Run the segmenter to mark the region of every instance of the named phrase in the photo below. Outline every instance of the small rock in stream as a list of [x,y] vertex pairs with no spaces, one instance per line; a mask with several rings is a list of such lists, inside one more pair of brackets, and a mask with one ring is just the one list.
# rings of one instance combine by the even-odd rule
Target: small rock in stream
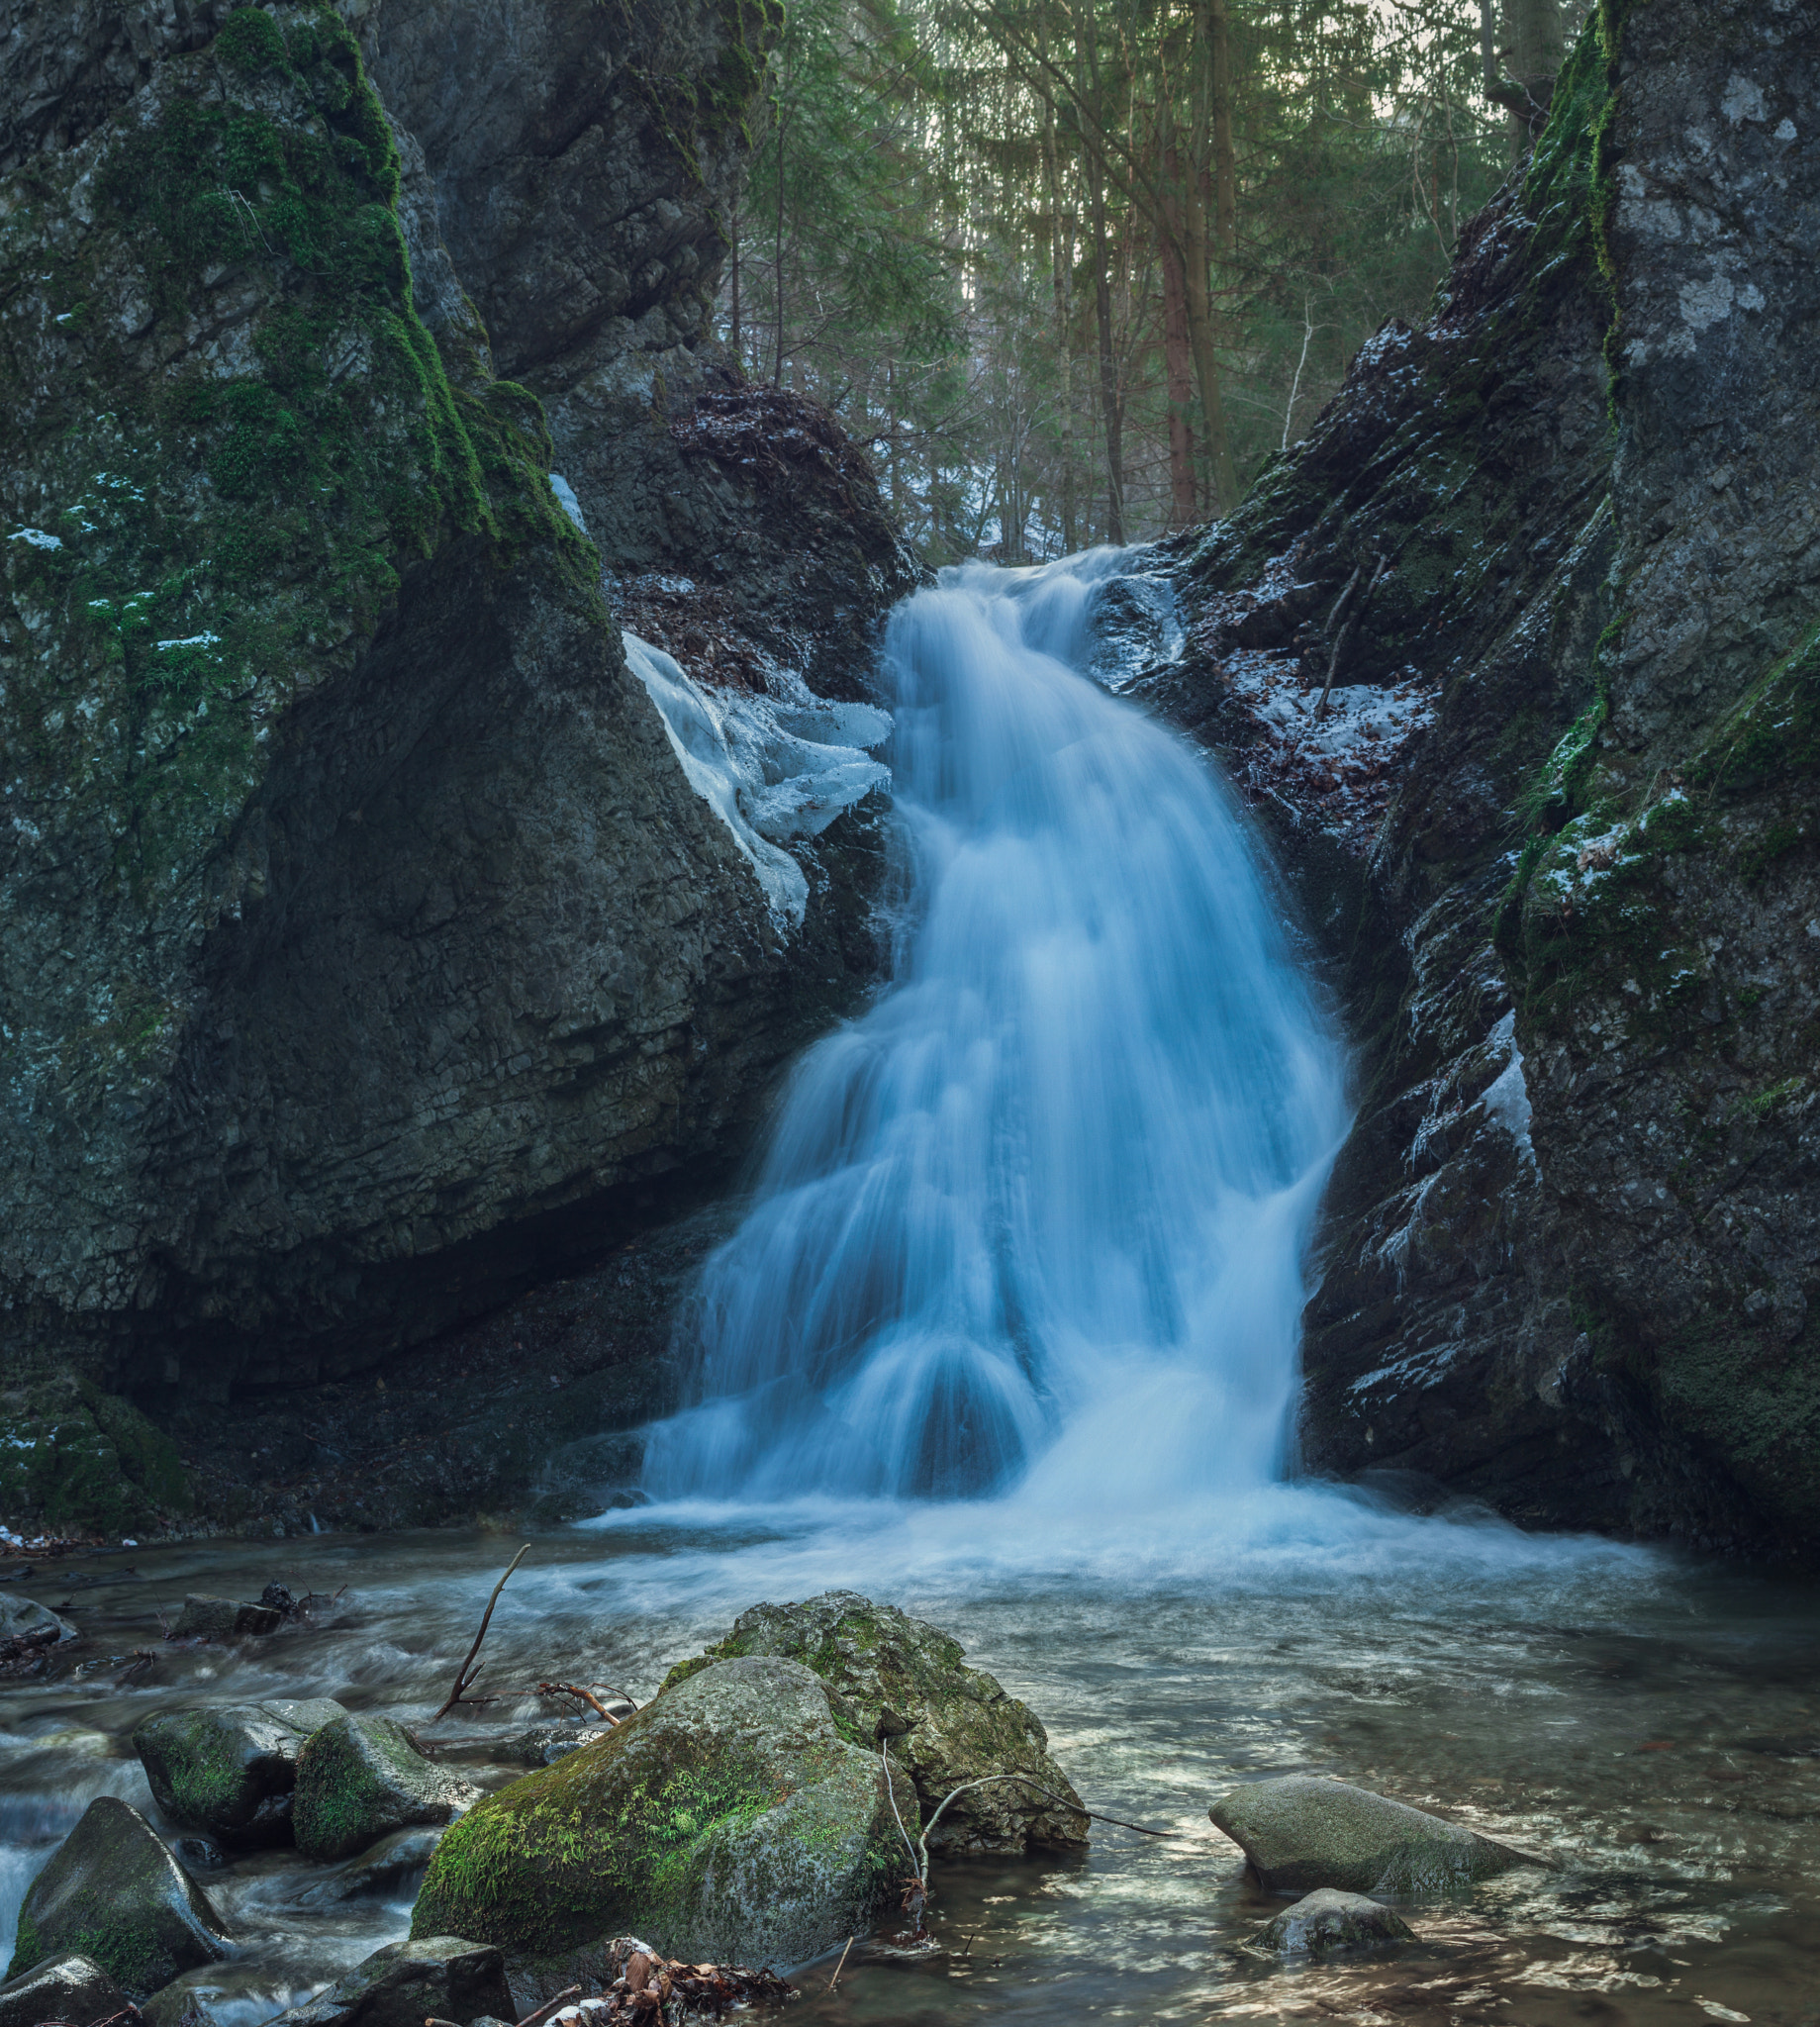
[[1236,1786],[1208,1809],[1213,1824],[1242,1847],[1252,1874],[1266,1888],[1303,1892],[1321,1887],[1406,1899],[1457,1888],[1517,1867],[1547,1862],[1423,1811],[1326,1777],[1289,1776]]
[[298,1897],[300,1905],[322,1909],[334,1908],[353,1899],[393,1890],[428,1868],[443,1832],[439,1827],[421,1827],[402,1830],[384,1838],[357,1857],[338,1866],[305,1889]]
[[9,1976],[14,1978],[81,1944],[81,1951],[137,2001],[155,1991],[183,1972],[225,1958],[231,1932],[203,1889],[186,1874],[141,1814],[116,1796],[98,1796],[36,1878],[24,1898]]
[[263,1636],[276,1631],[285,1618],[283,1612],[267,1604],[191,1593],[186,1595],[182,1609],[167,1638],[174,1640],[194,1638],[209,1640]]
[[347,1713],[339,1703],[324,1698],[196,1708],[159,1713],[144,1721],[131,1736],[159,1808],[171,1822],[214,1838],[230,1849],[246,1850],[291,1842],[292,1798],[299,1753],[311,1734]]
[[1322,1887],[1308,1893],[1254,1934],[1252,1948],[1278,1956],[1304,1955],[1318,1957],[1342,1950],[1376,1947],[1414,1939],[1412,1929],[1391,1909],[1364,1895]]
[[118,1985],[89,1957],[64,1954],[0,1985],[0,2027],[36,2027],[45,2022],[67,2023],[67,2027],[87,2027],[120,2011],[128,2002]]
[[0,1656],[7,1650],[47,1647],[77,1639],[77,1629],[44,1605],[20,1593],[0,1592]]
[[486,2014],[508,2022],[518,2017],[500,1950],[457,1938],[431,1937],[390,1945],[374,1954],[311,2000],[277,2016],[267,2027],[423,2027],[427,2019],[471,2023]]
[[395,1720],[381,1716],[342,1715],[312,1734],[298,1754],[292,1820],[296,1845],[307,1857],[321,1861],[340,1860],[362,1850],[389,1832],[414,1826],[446,1824],[482,1798],[480,1788],[429,1761]]
[[548,1767],[569,1754],[606,1737],[613,1727],[603,1723],[583,1725],[575,1724],[547,1723],[533,1726],[513,1740],[505,1749],[506,1756],[517,1759],[530,1768]]

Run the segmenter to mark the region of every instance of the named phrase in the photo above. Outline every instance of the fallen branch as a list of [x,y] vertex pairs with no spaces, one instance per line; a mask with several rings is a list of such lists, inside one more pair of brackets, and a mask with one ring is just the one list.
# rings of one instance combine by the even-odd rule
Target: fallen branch
[[[1344,652],[1361,613],[1369,601],[1389,562],[1389,557],[1380,552],[1371,580],[1357,606],[1349,613],[1334,641],[1325,680],[1313,715],[1317,722],[1326,716],[1329,695]],[[1337,618],[1359,576],[1359,569],[1353,576],[1335,609],[1329,625]]]
[[826,1989],[826,1993],[831,1993],[837,1984],[838,1979],[843,1970],[854,1939],[854,1935],[850,1935],[842,1952],[839,1962]]
[[[520,1550],[495,1586],[474,1640],[456,1675],[449,1696],[430,1721],[437,1722],[466,1697],[465,1693],[478,1676],[474,1664],[487,1632],[494,1609],[506,1583],[527,1553],[530,1544],[527,1543]],[[497,1700],[490,1698],[470,1700]]]
[[[614,1716],[588,1689],[560,1683],[541,1683],[537,1684],[537,1692],[542,1695],[566,1695],[576,1698],[591,1707],[610,1725],[617,1727],[622,1720]],[[610,1689],[611,1685],[602,1685]]]
[[541,2024],[570,2000],[579,1996],[582,1988],[578,1983],[565,1988],[541,2006],[517,2023],[515,2027],[541,2027]]

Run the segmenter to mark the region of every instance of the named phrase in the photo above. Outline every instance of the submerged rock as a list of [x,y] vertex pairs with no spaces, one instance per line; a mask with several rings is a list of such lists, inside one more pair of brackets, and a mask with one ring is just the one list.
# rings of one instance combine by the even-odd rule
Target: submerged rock
[[1413,1930],[1391,1909],[1361,1894],[1323,1887],[1312,1890],[1261,1928],[1252,1939],[1253,1948],[1284,1956],[1304,1954],[1317,1957],[1343,1950],[1375,1947],[1413,1939]]
[[228,1848],[244,1849],[289,1842],[298,1754],[312,1732],[347,1713],[333,1699],[275,1701],[160,1713],[143,1722],[131,1736],[159,1808],[174,1824],[210,1835]]
[[66,2023],[66,2027],[87,2027],[120,2011],[127,2002],[126,1996],[108,1975],[88,1957],[71,1954],[53,1958],[0,1985],[0,2027],[37,2027],[44,2022]]
[[299,1750],[292,1817],[295,1842],[306,1857],[327,1861],[348,1857],[390,1832],[412,1826],[445,1824],[480,1798],[481,1789],[431,1762],[413,1743],[400,1724],[388,1717],[343,1715],[316,1730]]
[[934,1855],[1085,1848],[1090,1824],[1067,1778],[1048,1753],[1045,1729],[1024,1703],[1007,1695],[992,1676],[965,1666],[962,1646],[935,1627],[850,1592],[833,1592],[802,1603],[756,1606],[739,1616],[731,1632],[702,1655],[673,1667],[663,1684],[666,1689],[720,1659],[753,1654],[778,1655],[807,1665],[837,1693],[836,1712],[855,1741],[876,1751],[881,1739],[911,1775],[925,1820],[959,1785],[987,1777],[1021,1771],[1032,1785],[1003,1780],[960,1796],[947,1808],[929,1845]]
[[300,1904],[328,1910],[354,1899],[397,1890],[404,1882],[425,1872],[444,1832],[436,1827],[415,1827],[393,1833],[313,1882],[298,1897]]
[[192,1593],[187,1596],[168,1637],[174,1640],[190,1638],[209,1640],[263,1636],[276,1631],[283,1622],[284,1613],[266,1604]]
[[487,2015],[509,2022],[519,2015],[505,1977],[500,1950],[450,1936],[432,1936],[390,1945],[375,1953],[312,1999],[279,2015],[268,2027],[424,2027],[428,2018],[463,2024]]
[[[413,1916],[414,1935],[455,1930],[500,1944],[517,1958],[549,1959],[630,1930],[691,1961],[780,1965],[812,1959],[861,1928],[907,1867],[879,1756],[842,1735],[825,1687],[808,1668],[781,1658],[754,1656],[710,1665],[664,1692],[606,1738],[497,1791],[449,1830],[432,1862]],[[899,1809],[913,1807],[910,1784],[900,1775]]]
[[1541,1860],[1423,1811],[1329,1778],[1291,1775],[1235,1787],[1208,1809],[1213,1824],[1242,1847],[1251,1872],[1266,1888],[1301,1891],[1329,1886],[1352,1894],[1386,1894],[1402,1900],[1457,1888],[1519,1866],[1544,1864]]
[[143,1816],[124,1801],[105,1795],[94,1800],[31,1884],[23,1903],[9,1976],[14,1978],[57,1956],[74,1951],[91,1960],[134,1999],[145,1997],[185,1971],[224,1958],[231,1933],[202,1888],[184,1872]]
[[78,1637],[76,1629],[46,1606],[20,1593],[0,1592],[0,1659],[11,1658],[30,1649],[47,1648]]

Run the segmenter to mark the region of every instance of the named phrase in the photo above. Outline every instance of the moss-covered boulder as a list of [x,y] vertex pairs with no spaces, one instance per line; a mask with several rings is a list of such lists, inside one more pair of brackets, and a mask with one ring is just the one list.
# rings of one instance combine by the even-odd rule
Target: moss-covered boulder
[[20,1913],[16,1945],[7,1977],[13,1979],[53,1958],[74,1954],[90,1959],[133,1999],[143,1999],[184,1972],[225,1958],[230,1931],[201,1888],[189,1878],[140,1813],[114,1796],[95,1799],[29,1887]]
[[291,1842],[292,1799],[300,1749],[313,1732],[347,1713],[333,1699],[290,1700],[163,1712],[144,1721],[131,1736],[159,1808],[173,1824],[210,1835],[231,1849],[246,1849]]
[[[693,1960],[783,1965],[809,1960],[862,1929],[908,1866],[880,1757],[852,1740],[817,1676],[790,1660],[753,1656],[707,1667],[671,1689],[602,1740],[495,1792],[444,1835],[412,1916],[414,1936],[458,1933],[497,1943],[518,1959],[551,1960],[624,1932],[645,1936],[668,1954]],[[908,1815],[914,1805],[910,1784],[898,1776],[897,1807]]]
[[22,1529],[108,1537],[160,1531],[190,1511],[193,1501],[188,1478],[175,1445],[131,1403],[88,1383],[65,1375],[0,1394],[0,1517]]
[[1405,1900],[1457,1889],[1514,1868],[1544,1861],[1429,1813],[1329,1778],[1291,1775],[1234,1787],[1209,1808],[1210,1821],[1243,1849],[1251,1873],[1266,1889],[1301,1892],[1323,1887]]
[[480,1789],[428,1760],[397,1721],[381,1716],[340,1715],[312,1733],[298,1752],[292,1817],[295,1843],[306,1856],[323,1862],[346,1858],[391,1832],[413,1826],[446,1824],[480,1797]]
[[833,1592],[799,1604],[754,1606],[737,1619],[731,1632],[702,1655],[673,1667],[664,1684],[665,1690],[718,1660],[744,1655],[777,1655],[805,1664],[832,1689],[850,1714],[854,1740],[874,1750],[882,1738],[911,1776],[926,1819],[958,1786],[991,1776],[1022,1772],[1030,1784],[1002,1780],[959,1796],[943,1815],[929,1846],[935,1855],[1085,1848],[1090,1827],[1078,1794],[1048,1752],[1045,1728],[1023,1702],[1008,1695],[992,1676],[964,1665],[964,1648],[937,1628],[850,1592]]

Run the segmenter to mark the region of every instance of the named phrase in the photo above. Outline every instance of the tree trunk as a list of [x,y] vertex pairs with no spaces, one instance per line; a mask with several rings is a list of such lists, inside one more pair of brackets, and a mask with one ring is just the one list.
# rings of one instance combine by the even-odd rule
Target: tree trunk
[[1228,0],[1209,0],[1206,25],[1212,107],[1216,241],[1220,251],[1231,254],[1236,248],[1236,175],[1228,6]]
[[[1063,217],[1054,103],[1046,92],[1043,99],[1043,157],[1051,220],[1050,246],[1059,373],[1060,455],[1062,470],[1060,513],[1063,553],[1072,553],[1076,549],[1074,482],[1074,428],[1072,378],[1071,285],[1073,261],[1073,231]],[[1040,53],[1048,59],[1047,10],[1039,16]]]
[[1190,171],[1183,184],[1184,241],[1183,248],[1190,342],[1200,397],[1204,453],[1207,461],[1210,502],[1216,515],[1223,517],[1237,507],[1240,491],[1232,458],[1213,339],[1209,280],[1209,258],[1204,170],[1208,160],[1210,85],[1214,74],[1215,34],[1223,41],[1224,6],[1220,6],[1217,23],[1213,11],[1219,0],[1202,0],[1197,11],[1197,42]]
[[1172,528],[1191,525],[1196,518],[1197,496],[1194,462],[1195,448],[1189,418],[1193,397],[1193,362],[1187,302],[1188,284],[1183,252],[1182,208],[1177,191],[1182,170],[1179,150],[1170,145],[1164,156],[1167,198],[1165,231],[1157,236],[1164,294],[1164,348],[1167,386]]
[[1125,542],[1122,455],[1122,409],[1114,344],[1103,163],[1096,138],[1102,131],[1097,58],[1090,40],[1088,47],[1092,92],[1091,101],[1092,129],[1083,148],[1092,229],[1101,404],[1107,487],[1106,539],[1116,546]]
[[774,388],[780,388],[784,356],[785,324],[784,247],[785,201],[784,152],[787,117],[780,114],[777,141],[777,197],[775,231],[774,280],[776,293],[775,349],[772,383]]
[[1481,43],[1485,98],[1507,110],[1513,158],[1531,145],[1546,119],[1565,48],[1562,0],[1502,0],[1502,40],[1495,48],[1492,26],[1493,0],[1480,0]]

